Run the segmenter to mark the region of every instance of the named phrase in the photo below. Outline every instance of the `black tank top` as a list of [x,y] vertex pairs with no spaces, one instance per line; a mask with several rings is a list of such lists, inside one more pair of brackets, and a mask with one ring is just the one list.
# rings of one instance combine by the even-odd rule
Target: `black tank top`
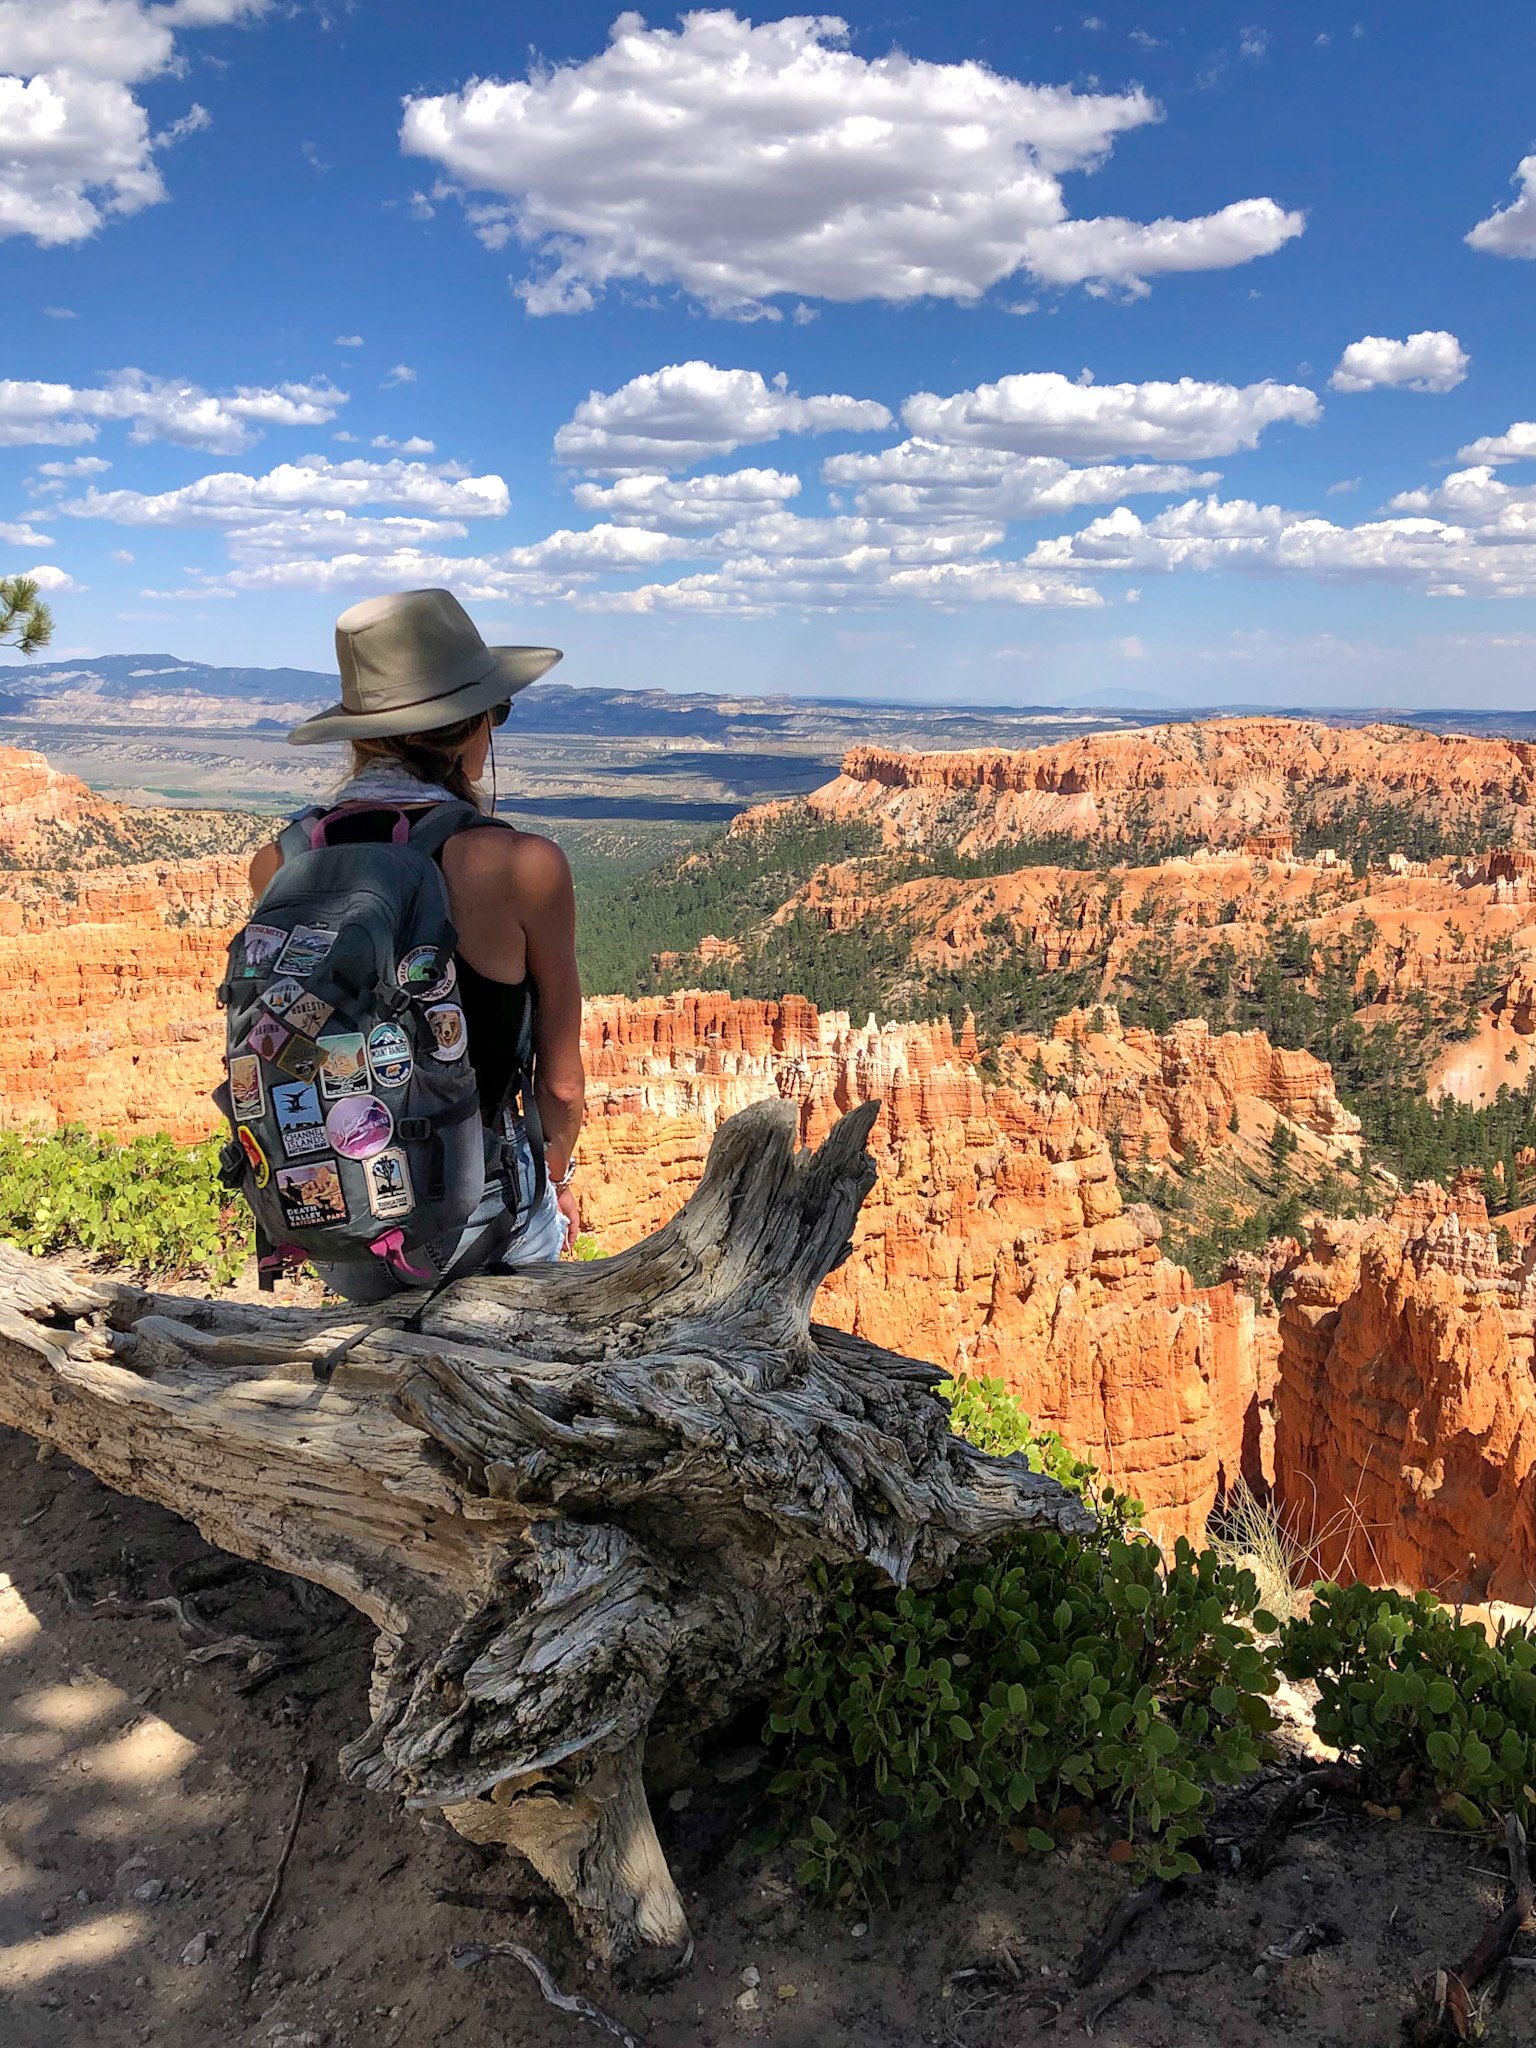
[[503,1104],[513,1076],[516,1051],[527,1010],[534,999],[534,987],[530,976],[512,984],[482,975],[460,954],[456,954],[457,998],[464,1013],[470,1062],[478,1083],[482,1115],[490,1121]]

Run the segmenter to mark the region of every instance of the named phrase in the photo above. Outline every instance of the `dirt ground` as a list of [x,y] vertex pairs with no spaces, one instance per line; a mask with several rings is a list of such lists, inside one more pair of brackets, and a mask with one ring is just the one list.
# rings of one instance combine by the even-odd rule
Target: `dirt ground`
[[[1504,1900],[1497,1853],[1483,1843],[1339,1812],[1298,1830],[1265,1880],[1204,1880],[1138,1922],[1090,1994],[1069,1994],[1066,1976],[1084,1939],[1128,1884],[1092,1820],[1047,1859],[1025,1858],[980,1834],[962,1868],[931,1852],[886,1908],[835,1911],[801,1899],[754,1830],[755,1784],[703,1781],[658,1821],[698,1939],[693,1967],[662,1989],[637,1989],[585,1968],[561,1910],[531,1873],[340,1781],[335,1752],[363,1724],[370,1628],[327,1593],[223,1558],[168,1512],[111,1493],[62,1457],[39,1463],[32,1440],[0,1430],[0,2041],[8,2048],[55,2048],[55,2044],[381,2048],[575,2048],[607,2038],[590,2022],[549,2007],[518,1962],[496,1957],[463,1971],[449,1959],[456,1944],[512,1938],[544,1958],[562,1988],[586,1995],[654,2048],[769,2042],[776,2048],[1009,2048],[1041,2038],[1082,2039],[1085,2010],[1150,1964],[1203,1966],[1150,1979],[1098,2018],[1093,2035],[1111,2048],[1241,2048],[1251,2042],[1366,2048],[1397,2042],[1416,1983],[1467,1952]],[[202,1621],[306,1656],[249,1692],[248,1656],[194,1662],[171,1613],[112,1617],[88,1605],[109,1595],[133,1601],[189,1591]],[[305,1758],[314,1770],[291,1861],[248,1996],[235,1958],[272,1881]],[[1521,1973],[1486,2017],[1490,2044],[1536,2039],[1536,1981]],[[1265,1960],[1265,1950],[1310,1924],[1330,1944],[1295,1961]]]

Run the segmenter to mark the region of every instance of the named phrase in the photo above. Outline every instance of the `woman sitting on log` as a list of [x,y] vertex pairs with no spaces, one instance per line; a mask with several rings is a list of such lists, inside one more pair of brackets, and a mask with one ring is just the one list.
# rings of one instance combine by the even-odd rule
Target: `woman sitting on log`
[[[306,847],[364,842],[390,833],[390,819],[404,817],[413,829],[443,805],[472,806],[478,816],[440,814],[442,835],[422,838],[444,876],[457,949],[433,990],[452,1031],[464,1033],[487,1134],[485,1193],[464,1227],[463,1245],[495,1243],[494,1260],[466,1258],[464,1272],[560,1258],[581,1225],[572,1163],[584,1105],[580,991],[574,943],[574,898],[569,866],[557,844],[498,821],[478,788],[492,755],[493,732],[509,717],[512,697],[561,659],[553,648],[489,648],[450,592],[426,589],[367,600],[342,614],[336,632],[343,701],[295,727],[290,743],[349,742],[352,772],[324,815],[310,810],[252,859],[249,882],[258,901],[285,861]],[[382,1299],[409,1281],[376,1256],[316,1262],[326,1283],[354,1302]],[[516,1221],[509,1241],[504,1228],[508,1210]]]

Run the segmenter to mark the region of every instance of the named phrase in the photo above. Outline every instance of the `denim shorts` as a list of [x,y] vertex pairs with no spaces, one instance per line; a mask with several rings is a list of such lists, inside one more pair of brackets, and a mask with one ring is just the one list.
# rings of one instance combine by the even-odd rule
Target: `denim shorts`
[[[501,1274],[520,1264],[558,1261],[565,1243],[565,1223],[554,1189],[547,1181],[541,1199],[531,1211],[523,1210],[522,1224],[500,1259],[481,1271]],[[368,1304],[386,1299],[406,1287],[379,1258],[315,1263],[315,1270],[327,1287],[350,1302]],[[505,1207],[505,1192],[499,1178],[488,1178],[481,1200],[464,1226],[458,1245],[472,1238]],[[520,1125],[512,1132],[520,1200],[526,1204],[535,1183],[531,1149]]]

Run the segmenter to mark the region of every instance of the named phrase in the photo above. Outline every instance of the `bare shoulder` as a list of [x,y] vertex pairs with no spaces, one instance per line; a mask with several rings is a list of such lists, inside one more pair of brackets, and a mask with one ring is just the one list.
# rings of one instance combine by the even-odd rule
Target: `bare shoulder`
[[260,898],[281,864],[281,853],[275,841],[264,846],[253,856],[248,869],[248,880],[253,897]]
[[556,843],[540,835],[509,829],[466,831],[455,836],[444,849],[443,866],[450,880],[477,888],[499,886],[514,889],[523,902],[553,901],[567,893],[572,885],[567,857]]

